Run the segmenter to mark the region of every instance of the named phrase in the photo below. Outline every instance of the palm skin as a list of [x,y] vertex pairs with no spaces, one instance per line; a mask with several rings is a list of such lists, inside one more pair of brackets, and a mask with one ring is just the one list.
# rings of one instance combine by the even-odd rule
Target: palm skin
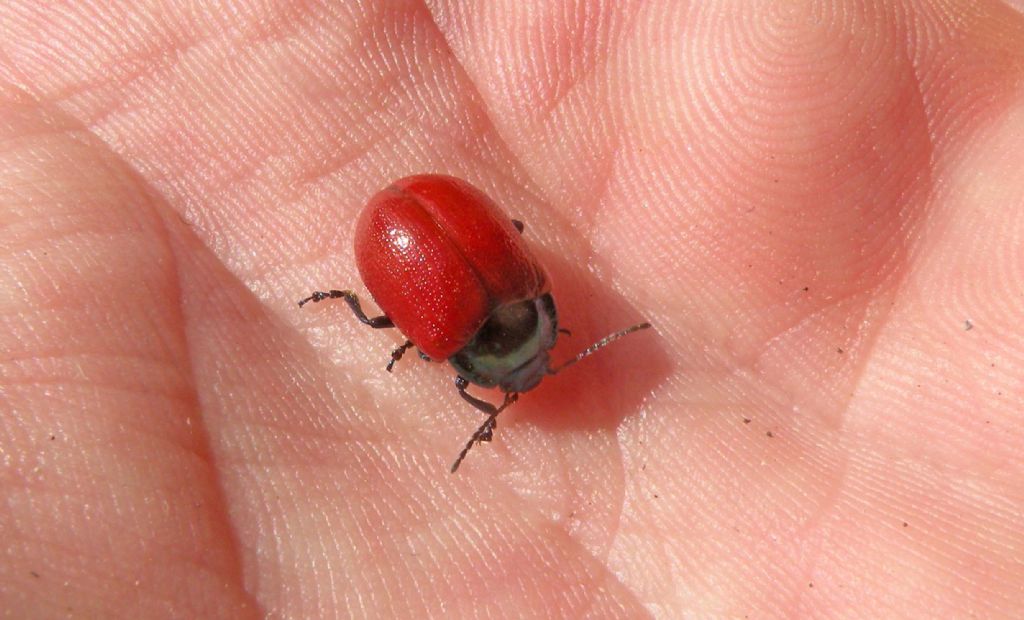
[[[999,2],[784,3],[432,1],[168,3],[5,1],[0,10],[0,201],[3,216],[0,396],[0,607],[13,617],[911,617],[1019,617],[1024,611],[1024,327],[1024,97],[1024,17]],[[294,306],[314,288],[361,288],[351,253],[353,219],[366,198],[393,178],[424,171],[452,173],[479,185],[526,225],[525,233],[551,272],[562,323],[573,331],[556,353],[562,360],[602,335],[645,317],[655,324],[524,395],[501,419],[494,443],[476,448],[455,477],[446,468],[481,418],[455,394],[450,369],[407,356],[390,376],[382,368],[401,335],[362,328],[341,302]]]

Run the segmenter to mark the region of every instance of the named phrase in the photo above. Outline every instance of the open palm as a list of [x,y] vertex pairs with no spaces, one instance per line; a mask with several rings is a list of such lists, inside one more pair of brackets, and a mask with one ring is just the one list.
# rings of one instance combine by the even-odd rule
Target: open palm
[[[18,617],[667,617],[998,617],[1024,614],[1024,103],[1024,17],[1002,2],[758,2],[413,1],[162,3],[6,0],[0,4],[0,304],[0,607]],[[493,443],[476,448],[454,477],[446,469],[482,417],[458,398],[449,367],[406,356],[390,376],[383,368],[400,334],[364,329],[339,301],[297,308],[294,301],[319,288],[361,288],[351,252],[354,219],[366,198],[395,178],[420,171],[454,174],[483,188],[516,219],[551,274],[565,336],[555,354],[563,359],[608,332],[645,318],[656,324],[527,393],[501,420]]]

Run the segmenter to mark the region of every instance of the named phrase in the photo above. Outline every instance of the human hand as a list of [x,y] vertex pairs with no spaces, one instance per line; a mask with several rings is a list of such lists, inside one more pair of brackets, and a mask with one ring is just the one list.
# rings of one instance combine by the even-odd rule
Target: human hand
[[[0,198],[4,221],[1,407],[0,607],[15,617],[635,617],[1013,617],[1024,609],[1024,458],[1024,294],[1023,16],[998,1],[942,8],[931,2],[853,3],[332,2],[106,4],[7,0],[0,11]],[[658,332],[635,335],[527,394],[502,417],[493,443],[476,448],[455,477],[446,468],[481,418],[456,396],[449,367],[408,358],[389,376],[382,368],[401,336],[365,330],[341,303],[297,309],[295,301],[317,287],[362,289],[351,252],[353,218],[369,196],[395,178],[417,172],[453,173],[481,187],[527,226],[526,236],[552,273],[561,319],[574,333],[558,350],[564,356],[628,322],[649,318]]]

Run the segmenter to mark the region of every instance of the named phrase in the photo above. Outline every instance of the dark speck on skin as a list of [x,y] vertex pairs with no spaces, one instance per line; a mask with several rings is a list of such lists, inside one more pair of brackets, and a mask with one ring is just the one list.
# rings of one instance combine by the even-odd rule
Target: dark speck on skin
[[806,286],[802,288],[802,291],[807,292],[809,291],[809,286]]
[[837,353],[841,354],[845,353],[844,352],[843,348],[839,347],[841,348],[837,348]]
[[772,432],[773,431],[767,431],[766,434],[767,437],[771,438],[775,437],[774,436]]
[[908,523],[907,522],[903,522],[902,524],[904,528],[908,527]]
[[52,441],[55,440],[55,435],[50,435],[49,439]]
[[749,424],[752,420],[749,418],[743,418],[743,423],[745,424]]
[[973,328],[973,324],[969,319],[964,321],[964,327],[965,331],[969,331]]
[[30,571],[30,574],[35,578],[39,578],[40,576],[40,574],[38,572],[34,571]]

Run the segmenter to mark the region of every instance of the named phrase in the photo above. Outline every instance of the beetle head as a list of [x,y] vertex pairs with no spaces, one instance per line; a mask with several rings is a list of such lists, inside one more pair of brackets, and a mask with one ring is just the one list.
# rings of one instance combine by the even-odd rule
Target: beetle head
[[458,373],[472,383],[485,387],[498,387],[506,392],[524,392],[533,389],[548,372],[549,350],[554,346],[557,335],[557,317],[553,300],[549,293],[537,298],[504,305],[494,311],[468,344],[448,360]]

